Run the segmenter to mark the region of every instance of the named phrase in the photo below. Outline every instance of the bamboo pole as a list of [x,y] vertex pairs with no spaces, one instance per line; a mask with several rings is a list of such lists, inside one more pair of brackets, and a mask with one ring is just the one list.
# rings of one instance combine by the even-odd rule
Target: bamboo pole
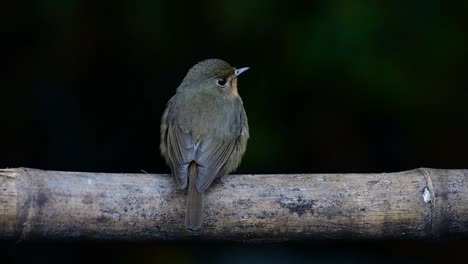
[[215,181],[205,195],[205,216],[203,228],[198,232],[187,232],[183,225],[186,191],[176,189],[170,175],[142,174],[121,174],[49,171],[25,168],[0,170],[0,240],[96,240],[143,241],[200,239],[207,240],[278,241],[320,239],[451,239],[468,238],[468,170],[418,169],[394,173],[340,174],[230,175]]

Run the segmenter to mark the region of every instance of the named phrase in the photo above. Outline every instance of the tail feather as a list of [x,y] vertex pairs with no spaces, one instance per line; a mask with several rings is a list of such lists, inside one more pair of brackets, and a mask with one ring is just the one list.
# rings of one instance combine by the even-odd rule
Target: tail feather
[[203,204],[204,192],[200,193],[196,188],[196,180],[198,176],[198,166],[193,162],[189,165],[188,174],[189,180],[189,184],[187,202],[185,220],[185,225],[188,230],[194,231],[200,229],[202,225],[203,221]]

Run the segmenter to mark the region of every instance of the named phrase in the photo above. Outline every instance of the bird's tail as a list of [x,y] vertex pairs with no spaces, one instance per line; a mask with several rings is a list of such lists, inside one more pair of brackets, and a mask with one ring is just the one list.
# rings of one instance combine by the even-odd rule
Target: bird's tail
[[187,202],[185,220],[185,225],[188,230],[194,231],[200,229],[202,225],[203,219],[203,204],[204,192],[200,193],[196,188],[196,180],[198,176],[198,168],[197,163],[193,162],[189,165],[188,174],[189,182]]

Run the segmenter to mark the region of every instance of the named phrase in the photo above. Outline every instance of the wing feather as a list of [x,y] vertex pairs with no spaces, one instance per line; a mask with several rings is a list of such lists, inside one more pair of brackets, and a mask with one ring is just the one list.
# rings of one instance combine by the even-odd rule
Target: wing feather
[[187,186],[187,175],[188,167],[190,163],[194,157],[194,145],[192,141],[192,137],[190,133],[186,133],[180,128],[173,124],[169,124],[167,130],[167,154],[168,154],[171,167],[174,178],[179,187],[183,189]]
[[228,173],[226,170],[226,165],[231,157],[235,148],[236,141],[218,141],[211,138],[205,138],[201,143],[196,153],[195,157],[195,161],[199,166],[199,173],[196,184],[197,190],[201,192],[205,191],[211,183],[216,177],[221,176]]

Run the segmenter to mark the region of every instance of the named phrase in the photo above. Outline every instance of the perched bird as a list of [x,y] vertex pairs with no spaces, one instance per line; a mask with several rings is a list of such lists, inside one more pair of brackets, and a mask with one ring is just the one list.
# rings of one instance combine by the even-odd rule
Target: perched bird
[[178,88],[176,93],[169,101],[162,117],[160,150],[170,168],[176,184],[179,188],[184,189],[188,186],[188,193],[185,220],[185,225],[188,230],[197,230],[201,228],[203,220],[203,201],[204,193],[215,178],[226,175],[237,168],[245,151],[249,134],[248,122],[241,98],[238,93],[237,80],[240,74],[249,69],[248,67],[236,69],[223,60],[215,59],[208,59],[193,66],[189,71]]

